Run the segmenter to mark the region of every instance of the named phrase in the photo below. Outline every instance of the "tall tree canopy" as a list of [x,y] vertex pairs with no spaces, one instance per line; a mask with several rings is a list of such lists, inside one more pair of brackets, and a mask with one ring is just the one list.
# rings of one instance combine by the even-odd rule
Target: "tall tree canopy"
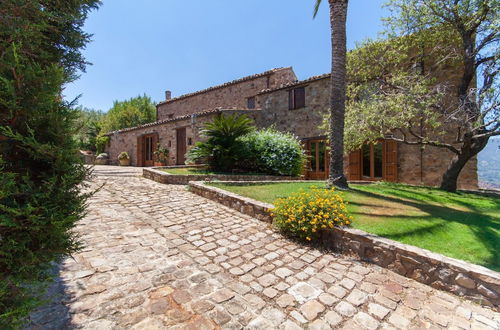
[[106,133],[124,128],[133,127],[143,124],[153,122],[156,120],[156,108],[154,103],[149,96],[144,95],[142,96],[137,96],[125,101],[115,101],[112,108],[107,112],[101,123],[101,133]]
[[456,191],[459,174],[467,162],[485,147],[490,137],[500,134],[498,74],[499,68],[499,18],[500,8],[498,0],[390,0],[387,5],[392,14],[386,19],[389,41],[369,41],[350,55],[349,66],[350,88],[347,120],[348,130],[346,137],[349,146],[355,147],[368,140],[384,137],[410,144],[443,148],[453,153],[452,159],[442,178],[441,188],[448,191]]
[[61,94],[63,85],[75,79],[79,70],[84,70],[86,63],[80,51],[89,40],[90,36],[81,30],[88,13],[99,5],[98,0],[76,0],[60,1],[38,0],[1,0],[0,5],[0,264],[0,328],[17,328],[32,307],[36,305],[38,287],[50,277],[50,262],[55,261],[77,249],[79,245],[71,230],[84,213],[87,195],[81,193],[81,185],[90,173],[80,162],[73,137],[77,115],[71,104],[64,101]]
[[80,149],[85,150],[96,151],[96,140],[101,130],[101,123],[104,119],[105,114],[102,111],[80,107],[78,109],[79,116],[77,120],[77,130],[75,135],[75,139]]
[[[332,53],[330,104],[330,117],[329,130],[330,152],[329,185],[333,185],[343,189],[348,188],[347,180],[344,174],[344,125],[345,111],[346,89],[346,27],[348,0],[329,0]],[[323,0],[315,0],[314,16],[315,17]]]

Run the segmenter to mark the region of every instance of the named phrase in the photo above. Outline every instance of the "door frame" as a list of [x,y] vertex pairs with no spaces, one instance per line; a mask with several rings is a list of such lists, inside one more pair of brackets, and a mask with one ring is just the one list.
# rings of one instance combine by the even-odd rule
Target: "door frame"
[[349,158],[348,172],[349,174],[349,180],[354,181],[382,181],[397,182],[398,178],[398,155],[397,151],[398,147],[398,143],[391,140],[381,139],[376,141],[382,144],[382,177],[375,177],[374,174],[375,168],[374,164],[375,160],[374,155],[374,144],[370,144],[370,177],[363,176],[363,155],[362,148],[350,153]]
[[[185,155],[187,152],[187,126],[183,126],[185,127],[180,127],[176,128],[176,165],[185,165],[185,159],[186,161]],[[182,142],[183,148],[183,152],[179,149],[180,144],[178,143]],[[179,136],[179,133],[183,131],[183,138],[182,135],[180,140]]]
[[[304,140],[306,154],[308,155],[307,165],[305,171],[305,175],[306,179],[313,180],[323,180],[328,178],[329,174],[329,153],[327,139],[324,137],[316,137],[314,138],[309,138],[306,140]],[[320,152],[319,143],[324,143],[325,147],[324,149],[323,162],[324,170],[320,172]],[[315,165],[315,170],[311,168],[312,157],[314,157],[316,166]],[[316,146],[314,155],[311,154],[312,146],[314,143]]]
[[[156,151],[159,140],[158,133],[154,132],[155,133],[149,133],[141,135],[137,139],[137,167],[143,167],[154,166],[155,157],[154,152]],[[151,160],[146,160],[146,139],[151,137],[152,155]]]

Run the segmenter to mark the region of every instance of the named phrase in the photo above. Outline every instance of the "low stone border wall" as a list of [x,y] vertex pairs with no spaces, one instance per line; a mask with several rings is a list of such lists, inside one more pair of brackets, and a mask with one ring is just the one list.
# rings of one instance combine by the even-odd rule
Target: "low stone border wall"
[[[340,252],[353,254],[365,261],[373,263],[430,286],[468,298],[484,305],[500,308],[500,273],[483,267],[448,257],[417,247],[404,244],[356,229],[354,228],[336,228],[324,236],[324,243],[329,247]],[[235,194],[219,188],[208,186],[203,182],[189,182],[191,192],[215,201],[265,222],[271,223],[272,219],[268,211],[273,205],[261,202]],[[241,182],[223,182],[225,183],[241,185]],[[248,182],[245,184],[254,184],[258,182]]]
[[180,175],[170,174],[163,171],[161,169],[190,167],[192,166],[178,166],[176,167],[168,167],[146,168],[143,169],[143,177],[147,178],[160,183],[167,184],[173,184],[186,185],[191,181],[260,181],[293,181],[300,180],[300,177],[273,176],[261,175]]

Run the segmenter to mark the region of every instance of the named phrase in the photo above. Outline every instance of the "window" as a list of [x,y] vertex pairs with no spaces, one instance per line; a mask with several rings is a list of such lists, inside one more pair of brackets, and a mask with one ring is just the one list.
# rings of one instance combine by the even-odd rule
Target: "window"
[[289,93],[289,110],[299,109],[305,107],[305,87],[299,87],[288,91],[290,92]]
[[250,109],[255,109],[255,97],[251,97],[247,98],[247,108]]
[[188,138],[188,145],[192,145],[192,138]]

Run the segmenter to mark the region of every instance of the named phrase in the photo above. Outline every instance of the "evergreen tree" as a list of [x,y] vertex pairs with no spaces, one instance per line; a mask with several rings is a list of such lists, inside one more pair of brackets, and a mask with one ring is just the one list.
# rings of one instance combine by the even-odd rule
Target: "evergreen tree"
[[71,230],[85,212],[85,202],[89,195],[81,192],[82,184],[89,175],[89,170],[84,167],[77,155],[77,146],[74,141],[75,121],[78,115],[72,104],[62,100],[62,86],[77,78],[77,73],[84,70],[86,63],[80,51],[89,40],[90,36],[82,31],[83,24],[90,10],[98,8],[99,0],[69,0],[65,1],[35,0],[1,0],[0,5],[0,90],[0,328],[18,327],[29,312],[40,300],[35,294],[49,279],[50,262],[56,261],[78,249],[79,245]]

